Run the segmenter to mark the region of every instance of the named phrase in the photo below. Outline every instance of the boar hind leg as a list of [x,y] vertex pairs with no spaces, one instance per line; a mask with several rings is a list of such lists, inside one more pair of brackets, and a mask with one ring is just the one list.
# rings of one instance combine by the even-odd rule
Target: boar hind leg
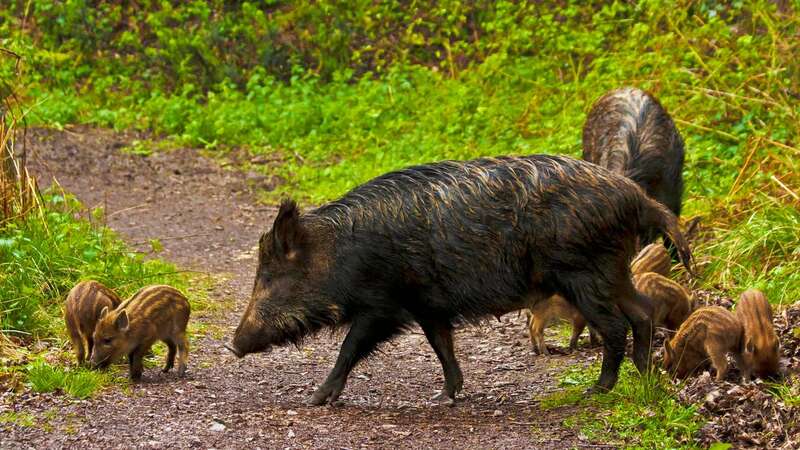
[[433,398],[433,400],[443,400],[451,405],[455,405],[455,396],[463,388],[463,375],[455,356],[453,345],[452,328],[451,324],[425,321],[419,321],[420,324],[431,346],[434,350],[442,366],[445,379],[445,383],[442,391]]
[[177,344],[177,354],[178,364],[177,371],[179,376],[182,377],[185,375],[187,367],[189,344],[188,340],[185,334],[182,334],[179,338]]
[[353,323],[345,338],[335,365],[323,384],[315,391],[309,401],[311,405],[322,405],[326,403],[335,404],[345,385],[350,372],[360,360],[370,355],[378,345],[395,335],[400,329],[400,324],[393,320],[368,317],[358,317]]
[[174,363],[177,350],[177,346],[173,341],[169,340],[164,341],[168,348],[168,352],[165,366],[161,371],[165,373],[174,367]]
[[650,306],[649,299],[638,294],[630,283],[626,283],[627,285],[623,288],[623,292],[619,295],[618,304],[624,315],[631,325],[633,336],[633,361],[635,365],[640,373],[647,373],[650,369],[653,332],[653,325],[649,311],[653,309]]
[[574,351],[577,349],[579,338],[586,326],[586,321],[581,317],[575,317],[573,321],[572,335],[570,339],[569,348],[570,351]]
[[[568,300],[577,307],[589,324],[602,338],[604,350],[600,377],[595,385],[587,393],[605,392],[611,390],[616,383],[620,366],[624,357],[628,327],[625,319],[614,305],[611,295],[605,296],[598,295],[603,291],[592,285],[579,285],[567,282],[564,295]],[[574,280],[580,277],[569,277]]]
[[88,355],[85,353],[84,342],[83,337],[76,333],[74,335],[70,331],[70,339],[74,350],[76,354],[76,358],[79,365],[83,365],[87,356],[92,356],[91,355],[91,349]]
[[93,351],[94,345],[94,340],[92,336],[87,336],[86,339],[87,347],[86,356],[90,357]]

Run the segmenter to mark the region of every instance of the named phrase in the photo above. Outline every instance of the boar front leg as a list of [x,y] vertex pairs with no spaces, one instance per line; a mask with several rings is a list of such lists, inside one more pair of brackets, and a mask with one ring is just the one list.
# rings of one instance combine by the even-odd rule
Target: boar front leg
[[400,325],[396,320],[371,317],[364,315],[355,319],[343,343],[335,365],[323,384],[317,389],[309,400],[309,404],[316,406],[328,403],[335,404],[345,385],[349,374],[359,361],[373,352],[379,344],[397,334],[400,329]]
[[429,343],[434,350],[442,366],[445,379],[444,387],[440,393],[433,397],[433,400],[444,400],[449,406],[455,406],[455,396],[463,388],[463,375],[455,356],[453,345],[452,326],[448,323],[423,320],[419,322],[427,338]]
[[136,348],[128,355],[129,361],[129,366],[130,376],[131,380],[137,381],[142,378],[143,370],[143,358],[149,349],[150,348],[142,348],[141,346]]

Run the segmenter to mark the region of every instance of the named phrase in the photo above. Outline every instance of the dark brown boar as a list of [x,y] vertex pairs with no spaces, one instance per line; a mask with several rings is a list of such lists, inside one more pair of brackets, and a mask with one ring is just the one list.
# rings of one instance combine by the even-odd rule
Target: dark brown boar
[[94,367],[104,367],[125,354],[129,357],[130,379],[137,380],[141,378],[143,369],[142,360],[156,341],[161,340],[168,346],[168,352],[164,372],[169,371],[174,365],[177,353],[179,377],[184,375],[188,356],[188,340],[186,336],[186,328],[190,313],[190,305],[185,296],[175,288],[163,285],[156,285],[143,288],[118,306],[115,310],[103,309],[94,333],[95,349],[91,356],[91,362]]
[[464,379],[453,351],[452,327],[519,310],[558,293],[577,307],[604,342],[603,368],[595,390],[612,389],[625,351],[627,329],[633,326],[635,363],[642,372],[649,368],[652,329],[649,318],[636,298],[629,268],[640,232],[655,227],[669,234],[677,244],[684,263],[690,266],[690,253],[672,212],[650,198],[633,182],[593,164],[566,157],[537,155],[518,158],[509,157],[447,162],[418,166],[386,174],[352,190],[341,198],[302,215],[294,201],[283,201],[271,230],[262,235],[252,296],[228,348],[237,356],[269,350],[272,346],[298,342],[321,329],[349,326],[338,360],[328,377],[310,399],[314,405],[337,401],[352,368],[381,344],[416,323],[420,325],[441,363],[446,381],[440,397],[452,402]]
[[671,267],[671,258],[667,251],[663,245],[653,243],[646,246],[637,254],[631,264],[631,271],[634,275],[649,272],[656,273],[665,276],[669,275]]
[[742,325],[733,313],[721,307],[715,306],[696,309],[681,326],[672,340],[665,341],[664,367],[668,372],[681,379],[686,378],[707,367],[709,359],[716,371],[716,378],[719,382],[724,379],[728,369],[727,354],[731,354],[739,367],[743,368],[742,353],[744,331]]
[[[560,295],[555,295],[549,299],[537,302],[534,306],[526,311],[531,341],[534,349],[539,354],[550,355],[544,340],[544,330],[549,326],[559,320],[566,320],[572,323],[572,334],[569,345],[569,350],[574,351],[577,347],[579,338],[587,324],[585,319],[578,309]],[[590,339],[593,346],[598,342],[595,334],[590,330]]]
[[634,275],[634,285],[638,293],[649,299],[652,305],[651,319],[654,327],[663,327],[672,332],[676,331],[691,313],[692,303],[689,292],[678,283],[652,271],[640,274]]
[[68,334],[77,358],[78,364],[83,364],[87,356],[91,355],[94,345],[93,333],[100,314],[103,308],[114,309],[120,304],[121,300],[116,293],[99,282],[93,280],[81,281],[72,288],[66,299],[64,316]]
[[[682,173],[685,154],[683,141],[672,119],[654,96],[637,88],[627,87],[611,91],[596,101],[588,115],[583,130],[583,158],[633,180],[651,197],[669,208],[676,216],[680,216],[683,187]],[[659,230],[653,229],[643,235],[643,245],[656,239]],[[664,236],[665,247],[671,247],[668,236]]]
[[745,380],[749,380],[752,374],[762,378],[773,378],[779,374],[779,342],[773,324],[772,309],[765,295],[756,289],[751,289],[742,293],[736,306],[735,313],[741,322],[744,328],[745,343],[743,356],[744,364],[743,373]]

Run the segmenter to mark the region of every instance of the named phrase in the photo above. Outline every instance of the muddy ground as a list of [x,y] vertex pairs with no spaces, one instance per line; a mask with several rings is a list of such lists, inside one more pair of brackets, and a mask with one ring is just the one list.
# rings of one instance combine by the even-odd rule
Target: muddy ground
[[221,346],[233,330],[247,301],[255,268],[253,253],[259,234],[269,228],[276,209],[255,202],[255,189],[264,179],[232,169],[225,169],[188,148],[146,156],[132,155],[122,150],[136,135],[74,127],[68,131],[32,130],[29,134],[32,168],[42,185],[54,178],[88,207],[105,206],[108,225],[134,245],[146,249],[149,239],[160,239],[165,249],[159,256],[187,268],[222,276],[210,298],[222,307],[192,317],[205,325],[192,338],[189,375],[183,380],[154,368],[146,371],[143,382],[124,389],[113,387],[86,401],[77,401],[58,394],[4,393],[0,399],[0,410],[32,413],[38,419],[34,427],[0,424],[2,448],[374,448],[601,448],[606,446],[589,441],[576,430],[564,428],[562,421],[576,412],[573,407],[541,410],[538,400],[557,389],[557,375],[573,364],[587,364],[600,356],[596,350],[582,350],[575,354],[538,357],[532,353],[524,327],[524,318],[509,314],[500,321],[459,330],[455,347],[465,375],[465,386],[458,405],[452,408],[428,401],[441,388],[442,376],[438,361],[419,330],[398,337],[352,373],[340,407],[307,407],[305,402],[333,365],[342,336],[324,334],[308,340],[300,349],[289,347],[236,361]]

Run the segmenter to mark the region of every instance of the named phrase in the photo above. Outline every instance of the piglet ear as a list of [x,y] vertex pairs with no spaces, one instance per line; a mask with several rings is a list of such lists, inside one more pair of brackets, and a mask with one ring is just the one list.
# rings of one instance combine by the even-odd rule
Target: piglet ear
[[109,311],[109,308],[106,306],[104,306],[99,314],[98,319],[101,320],[107,316]]
[[299,208],[293,200],[287,199],[281,203],[277,216],[274,222],[272,231],[273,237],[273,243],[275,255],[282,259],[291,260],[297,259],[305,244],[306,240],[306,232],[300,220]]
[[119,331],[126,331],[129,327],[129,319],[126,311],[122,310],[115,320],[115,325]]

